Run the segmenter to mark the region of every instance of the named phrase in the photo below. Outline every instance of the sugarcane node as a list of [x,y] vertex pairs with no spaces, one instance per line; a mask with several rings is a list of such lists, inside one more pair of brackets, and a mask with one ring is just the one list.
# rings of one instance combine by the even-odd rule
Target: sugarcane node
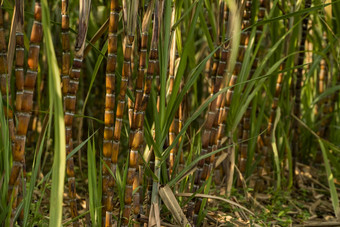
[[114,122],[114,112],[112,111],[105,111],[104,116],[104,121],[105,125],[112,125]]
[[258,17],[260,18],[264,18],[265,17],[266,9],[267,8],[261,7],[259,9]]
[[[17,115],[18,121],[17,134],[20,135],[26,135],[30,119],[30,115],[29,114],[19,113]],[[21,140],[19,137],[18,140]]]
[[[112,226],[112,216],[111,212],[106,211],[105,214],[105,219],[104,217],[105,221],[104,219],[105,227],[109,227]],[[104,207],[103,210],[104,212]]]
[[33,92],[29,92],[25,90],[24,91],[22,101],[22,106],[21,110],[24,111],[28,112],[32,111],[33,103]]
[[73,95],[75,96],[78,90],[79,85],[79,81],[77,80],[75,80],[71,78],[68,82],[67,87],[68,85],[68,89],[67,92],[69,95]]
[[69,176],[69,181],[71,181],[71,179],[70,178],[75,176],[74,168],[74,164],[73,157],[70,157],[67,161],[67,167],[66,167],[68,178]]
[[[103,164],[103,168],[102,172],[103,176],[106,176],[111,174],[109,170],[111,162],[111,157],[110,159],[111,154],[108,155],[108,153],[110,152],[106,151],[106,157],[105,155],[106,159],[104,160],[103,160],[105,164]],[[108,179],[109,181],[109,178]],[[104,183],[103,184],[104,186]]]
[[228,106],[232,105],[231,104],[233,93],[233,91],[229,89],[227,92],[227,96],[226,101],[227,99],[226,105]]
[[24,51],[23,47],[22,49],[19,49],[17,46],[16,51],[16,56],[15,63],[16,67],[15,72],[20,71],[22,71],[23,74],[23,68],[22,70],[24,63]]
[[[236,77],[237,80],[237,76],[240,72],[242,68],[242,62],[236,62],[234,67],[233,74],[231,79],[233,79],[233,77]],[[231,80],[229,84],[232,85],[234,85],[236,82],[236,80]]]
[[251,23],[250,22],[249,20],[243,20],[241,27],[241,30],[243,30],[249,27]]
[[25,139],[17,136],[15,139],[14,144],[13,160],[18,162],[22,162],[24,161],[25,147]]
[[251,17],[251,10],[247,10],[247,7],[243,12],[243,18],[246,19],[250,19]]
[[71,113],[65,113],[64,117],[65,125],[68,126],[72,126],[73,120],[73,114]]
[[[141,143],[142,145],[143,139],[143,132],[139,130],[135,133],[135,134],[133,138],[132,145],[131,143],[132,150],[133,148],[136,152],[137,151],[140,145]],[[136,154],[138,155],[138,151]],[[131,153],[130,154],[131,156]]]
[[35,4],[34,15],[35,20],[40,21],[41,21],[41,15],[42,17],[41,11],[41,7],[40,2],[36,2]]
[[119,98],[119,100],[125,100],[125,98],[127,87],[128,82],[127,79],[125,80],[122,79],[120,87]]
[[119,148],[119,144],[114,142],[113,145],[113,150],[111,158],[111,162],[113,163],[117,163]]
[[117,45],[118,39],[116,35],[117,34],[109,34],[108,45],[108,53],[116,53],[117,51]]
[[113,91],[115,90],[115,74],[113,73],[106,73],[106,92]]
[[42,24],[40,22],[34,21],[31,35],[30,42],[33,43],[40,43],[43,35],[42,26]]
[[28,67],[33,71],[37,71],[38,67],[39,59],[39,55],[40,47],[37,45],[30,45],[28,57]]
[[110,13],[109,26],[109,32],[112,33],[113,33],[117,32],[118,28],[119,20],[119,14],[116,12],[112,12]]
[[125,204],[130,205],[132,202],[132,194],[133,190],[132,185],[127,185],[125,188],[125,196],[124,200]]
[[107,64],[106,68],[107,72],[114,73],[116,69],[116,57],[115,55],[111,55],[109,54],[107,58]]
[[66,109],[69,110],[75,110],[76,102],[76,98],[72,96],[65,96],[64,99],[64,104]]
[[37,76],[37,72],[32,71],[28,70],[26,74],[24,86],[26,88],[34,89],[36,81]]
[[61,33],[62,39],[62,50],[64,51],[63,54],[64,56],[64,54],[68,54],[68,55],[70,54],[66,52],[70,51],[70,42],[69,33],[67,32],[63,32]]

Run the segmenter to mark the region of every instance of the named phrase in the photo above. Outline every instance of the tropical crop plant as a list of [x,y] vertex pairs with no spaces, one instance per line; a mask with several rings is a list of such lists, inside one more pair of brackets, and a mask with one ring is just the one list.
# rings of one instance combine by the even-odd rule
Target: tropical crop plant
[[77,1],[61,0],[2,0],[0,10],[0,226],[214,226],[219,225],[242,226],[301,225],[312,226],[324,225],[339,226],[340,126],[340,0],[313,0],[286,1],[272,0],[81,0]]

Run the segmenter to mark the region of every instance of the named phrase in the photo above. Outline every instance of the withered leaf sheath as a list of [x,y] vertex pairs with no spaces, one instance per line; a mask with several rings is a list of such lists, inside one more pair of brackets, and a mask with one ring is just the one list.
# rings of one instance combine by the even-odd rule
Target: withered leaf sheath
[[[176,50],[176,37],[175,33],[174,33],[171,39],[170,53],[169,68],[169,83],[170,81],[169,88],[169,95],[171,98],[174,83],[175,75],[175,70]],[[176,113],[174,119],[171,124],[169,130],[169,144],[170,146],[173,142],[179,131],[178,132],[179,124],[179,111],[176,111]],[[175,154],[177,153],[178,145],[176,145],[171,149],[169,159],[168,173],[170,177],[172,176],[175,158]],[[175,12],[175,8],[173,5],[171,20],[171,25],[173,25],[175,20],[176,10]]]
[[[204,129],[202,133],[202,147],[200,155],[204,155],[212,150],[212,145],[217,137],[217,127],[213,128],[214,121],[223,99],[223,95],[219,95],[216,99],[211,102],[209,106],[205,124]],[[223,80],[224,76],[224,72],[227,64],[228,52],[225,45],[222,51],[219,49],[218,55],[214,57],[213,67],[211,71],[212,75],[212,88],[210,92],[212,96],[216,94],[222,87]],[[194,191],[197,191],[204,183],[209,176],[210,172],[210,164],[214,159],[214,157],[210,157],[199,161],[198,166],[198,170],[195,176],[194,185]],[[224,6],[225,2],[220,0],[219,8],[220,12],[218,17],[219,25],[217,41],[218,45],[219,45],[222,36],[221,32],[225,31],[224,27],[225,25],[224,21],[225,19]],[[201,206],[202,198],[196,198],[195,200],[193,222],[197,225],[199,211]]]
[[7,64],[7,46],[6,42],[4,29],[3,24],[4,22],[2,8],[2,4],[0,7],[0,89],[2,96],[3,101],[5,101],[4,106],[4,112],[5,116],[8,120],[8,125],[11,142],[12,141],[14,140],[14,135],[15,131],[13,117],[12,105],[12,101],[10,85],[10,78],[8,73]]
[[[295,95],[293,111],[295,116],[300,119],[301,113],[301,92],[303,73],[303,68],[299,67],[297,70],[296,76],[295,91],[294,90]],[[299,149],[299,133],[300,135],[299,128],[299,124],[297,120],[293,120],[292,128],[293,130],[292,151],[293,159],[293,176],[295,172],[296,161],[297,157],[297,153]],[[307,34],[307,28],[308,24],[309,16],[307,16],[303,19],[302,24],[302,30],[300,42],[299,46],[298,65],[300,66],[303,64],[304,60],[305,52],[304,54],[305,49],[305,45]],[[307,9],[311,7],[311,0],[306,0],[305,3],[305,9]]]
[[[24,79],[23,71],[24,51],[23,34],[17,30],[16,39],[17,46],[16,47],[16,82],[17,88],[21,88],[18,91],[16,99],[17,119],[18,119],[16,135],[15,134],[13,149],[13,164],[9,183],[10,187],[17,183],[18,178],[22,178],[20,176],[22,173],[24,181],[22,184],[25,188],[25,150],[26,138],[28,126],[32,112],[33,102],[33,97],[35,86],[38,69],[39,60],[40,44],[42,38],[41,9],[40,2],[36,0],[34,11],[34,21],[31,34],[28,58],[28,70]],[[18,203],[19,203],[22,198],[18,198]],[[13,207],[14,214],[16,207]],[[15,193],[18,190],[13,189]]]
[[109,23],[108,44],[108,51],[106,71],[106,88],[105,109],[104,120],[105,126],[104,130],[103,151],[103,160],[105,164],[103,162],[102,172],[103,176],[102,185],[103,198],[102,199],[104,207],[102,212],[103,220],[103,225],[105,222],[105,226],[111,226],[112,215],[113,207],[113,187],[109,187],[109,182],[112,181],[112,177],[109,172],[113,147],[114,121],[115,93],[115,74],[117,58],[117,41],[118,43],[117,34],[119,21],[119,13],[120,9],[119,5],[118,0],[111,0],[110,15]]
[[[68,82],[66,95],[64,95],[64,117],[65,123],[66,145],[66,151],[67,155],[73,150],[72,129],[72,125],[76,107],[76,94],[78,90],[79,80],[81,73],[82,64],[85,45],[85,40],[87,32],[88,19],[89,11],[89,6],[86,5],[88,1],[82,0],[80,3],[79,26],[75,47],[75,52],[72,67],[70,73],[70,77]],[[68,183],[68,187],[69,205],[72,219],[78,216],[76,196],[75,174],[74,169],[74,160],[72,156],[67,160],[66,166],[66,170]],[[78,226],[79,224],[77,221],[73,222],[73,226]]]

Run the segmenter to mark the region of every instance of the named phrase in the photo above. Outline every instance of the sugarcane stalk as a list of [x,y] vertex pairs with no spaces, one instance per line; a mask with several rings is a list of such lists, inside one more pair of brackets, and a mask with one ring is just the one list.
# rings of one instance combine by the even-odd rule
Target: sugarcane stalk
[[[246,50],[248,46],[250,36],[250,32],[246,30],[250,25],[252,4],[252,1],[246,1],[244,4],[239,6],[241,14],[242,21],[241,22],[241,32],[239,48],[238,56],[237,56],[234,68],[229,79],[228,84],[230,88],[228,90],[225,99],[226,99],[224,109],[226,118],[228,118],[232,101],[234,90],[235,85],[238,79],[239,74],[243,65],[244,57]],[[227,196],[230,195],[230,192],[233,175],[234,167],[234,152],[235,146],[231,146],[232,140],[231,135],[226,142],[230,145],[227,152],[230,157],[226,160],[223,161],[223,170],[226,176],[227,188],[226,192]],[[238,157],[239,159],[239,166],[245,166],[245,162],[247,154],[246,152],[241,152],[242,150],[240,148],[240,153]],[[238,141],[240,141],[243,135],[243,123],[242,119],[238,128]],[[231,19],[228,23],[233,23]]]
[[[36,1],[34,11],[34,21],[31,34],[29,51],[28,56],[28,70],[24,79],[23,65],[24,57],[23,38],[23,34],[19,32],[23,27],[17,29],[16,40],[17,44],[16,49],[16,69],[17,87],[22,88],[17,90],[16,105],[18,123],[16,134],[14,139],[13,152],[13,165],[12,167],[9,185],[12,186],[19,180],[22,173],[23,179],[22,186],[24,189],[26,180],[25,167],[25,150],[27,131],[32,112],[33,104],[33,98],[38,70],[40,46],[42,38],[41,9],[40,1]],[[18,205],[22,199],[22,193],[18,198]],[[14,215],[16,211],[14,205],[13,210]]]
[[[249,139],[250,131],[250,117],[252,109],[252,103],[250,103],[246,110],[244,115],[242,119],[242,124],[241,141],[246,141]],[[248,149],[248,142],[244,142],[240,144],[240,153],[241,155],[239,156],[240,172],[244,174],[246,170],[246,166]],[[258,14],[258,22],[262,21],[264,19],[266,11],[266,5],[268,4],[266,0],[262,0],[264,1],[260,1],[257,16]],[[258,53],[254,60],[254,61],[252,65],[249,78],[251,79],[258,65],[260,54]],[[258,26],[257,25],[254,45],[257,45],[263,32],[263,26]],[[249,18],[250,20],[251,12],[251,8],[248,8],[247,11],[249,14]],[[269,154],[266,152],[260,157],[266,159],[265,157]],[[242,184],[239,178],[238,180],[238,185],[241,186]]]
[[[214,128],[213,125],[218,111],[223,99],[223,95],[219,95],[209,106],[205,124],[204,129],[202,133],[202,144],[201,155],[205,154],[212,151],[212,146],[217,135],[217,120]],[[221,51],[220,49],[218,55],[213,58],[219,61],[213,62],[213,67],[211,71],[212,72],[211,79],[212,77],[211,97],[215,94],[222,88],[222,84],[224,77],[224,72],[226,67],[227,61],[228,51],[223,47],[222,56],[220,56]],[[212,160],[213,162],[214,157],[204,159],[199,161],[197,174],[195,176],[194,187],[194,191],[196,191],[202,186],[209,176],[210,170],[210,165]],[[220,11],[219,16],[220,25],[218,30],[217,39],[218,44],[220,43],[223,30],[224,30],[223,26],[225,25],[224,21],[224,12],[225,8],[224,5],[224,1],[220,1],[219,6]],[[194,208],[193,223],[196,225],[198,221],[198,216],[201,206],[202,198],[198,198],[195,202]]]
[[[15,29],[16,49],[15,47],[16,57],[15,66],[16,88],[17,89],[16,96],[16,110],[21,110],[21,106],[22,98],[24,87],[24,72],[23,68],[24,64],[24,53],[23,30],[24,22],[23,5],[23,1],[19,0],[16,0],[15,14],[14,14],[17,18],[13,20],[17,21]],[[17,178],[9,181],[8,196],[10,202],[13,194],[12,207],[14,211],[17,204],[18,187],[19,183],[19,176],[17,175],[13,178]],[[14,158],[14,152],[15,138],[16,128],[14,128],[14,133],[12,141],[12,154]],[[16,169],[18,175],[20,169],[18,163],[14,163],[13,166],[16,165]],[[16,213],[12,212],[13,216]]]
[[[145,71],[147,56],[147,47],[149,35],[149,31],[148,33],[152,15],[152,10],[155,2],[150,2],[148,6],[146,11],[143,16],[142,29],[141,34],[139,56],[139,62],[138,71],[135,90],[135,100],[131,124],[130,127],[130,138],[133,138],[137,128],[143,131],[143,124],[139,121],[143,121],[144,113],[142,118],[140,111],[143,95],[143,84],[145,75]],[[134,208],[134,213],[137,213],[137,211],[142,214],[145,214],[143,207],[140,206],[140,204],[143,204],[146,195],[143,190],[145,188],[141,188],[141,190],[135,193],[134,204],[135,210]],[[139,166],[138,171],[139,169],[138,175],[139,174],[138,178],[139,184],[144,181],[144,167],[142,159],[139,159]],[[143,148],[143,142],[139,147],[139,151],[142,152]],[[133,182],[137,182],[136,178]],[[139,202],[136,201],[139,200]]]
[[3,28],[4,21],[2,8],[2,4],[0,7],[0,90],[2,95],[2,99],[4,100],[6,104],[4,107],[4,112],[5,116],[8,121],[9,135],[12,142],[14,139],[14,135],[15,131],[13,118],[11,90],[10,83],[11,79],[9,76],[7,65],[7,45],[6,43],[4,27]]
[[[134,40],[134,36],[136,25],[136,20],[138,8],[138,1],[133,1],[128,4],[123,0],[123,12],[124,22],[126,29],[126,34],[124,40],[124,55],[123,68],[119,94],[116,113],[116,118],[114,131],[113,138],[113,148],[111,158],[111,170],[115,175],[119,150],[121,131],[122,126],[123,116],[125,105],[126,92],[129,78],[131,79],[131,63],[132,47]],[[131,174],[133,169],[129,168],[128,173],[127,182],[127,186],[125,190],[125,194],[131,195],[130,197],[125,195],[125,207],[128,207],[129,209],[124,208],[123,215],[123,225],[128,225],[132,200],[132,186],[134,178]],[[112,178],[108,186],[110,187],[114,186],[115,182]],[[134,155],[132,154],[129,159],[134,158]],[[137,156],[138,158],[138,151]]]
[[[154,6],[154,1],[150,2],[146,11],[143,16],[140,44],[139,57],[139,64],[137,77],[135,91],[135,102],[133,106],[132,114],[132,118],[130,124],[130,134],[129,138],[131,139],[130,143],[130,147],[136,135],[136,133],[143,132],[144,110],[142,110],[143,88],[143,84],[145,75],[147,55],[147,47],[149,34],[148,33],[152,15],[152,11]],[[134,194],[133,202],[134,212],[134,220],[137,220],[136,216],[140,213],[144,213],[143,208],[139,205],[144,203],[144,196],[142,190],[140,190]],[[143,180],[144,170],[143,163],[141,159],[137,158],[138,160],[139,168],[136,168],[136,172],[133,185],[133,191]],[[140,151],[142,151],[143,145],[143,140],[141,140],[138,149]],[[129,109],[129,115],[131,111]]]
[[[295,88],[294,92],[295,94],[293,110],[294,114],[297,118],[301,118],[301,91],[303,75],[303,69],[304,68],[300,67],[297,70],[296,77]],[[300,134],[299,128],[299,124],[297,120],[293,120],[292,128],[293,130],[292,151],[293,159],[293,178],[295,175],[295,171],[298,152],[300,144],[299,142]],[[305,17],[302,22],[302,28],[299,49],[300,52],[298,56],[298,65],[302,65],[304,61],[305,52],[305,45],[307,34],[307,28],[308,24],[309,16],[305,16]],[[307,9],[311,7],[311,0],[306,0],[305,3],[305,9]]]
[[62,0],[62,4],[61,13],[62,19],[61,26],[62,30],[61,34],[62,40],[61,39],[62,45],[62,65],[61,72],[62,88],[62,92],[64,96],[68,93],[67,92],[69,84],[70,76],[69,78],[70,64],[70,46],[69,27],[69,23],[68,6],[69,0]]
[[106,88],[105,109],[104,120],[105,126],[104,130],[103,151],[103,160],[105,164],[103,162],[102,172],[103,178],[102,185],[102,189],[103,193],[102,200],[104,205],[102,213],[105,226],[111,226],[113,206],[113,188],[108,186],[111,178],[108,167],[110,167],[111,163],[112,149],[113,149],[114,119],[115,95],[115,74],[117,58],[117,44],[118,40],[117,36],[119,15],[119,9],[120,11],[118,0],[111,0],[110,13],[109,20],[108,47],[108,51],[106,71]]
[[[72,128],[73,120],[76,109],[76,96],[78,89],[84,53],[86,37],[88,25],[88,21],[91,1],[80,0],[79,26],[77,38],[76,40],[74,57],[72,67],[70,71],[69,77],[69,81],[66,82],[66,95],[64,95],[64,119],[65,123],[66,145],[66,152],[68,156],[73,149]],[[66,166],[68,185],[69,206],[72,218],[76,218],[78,215],[76,193],[75,175],[74,168],[74,160],[72,155],[67,161]],[[79,226],[79,222],[73,222],[73,226]]]

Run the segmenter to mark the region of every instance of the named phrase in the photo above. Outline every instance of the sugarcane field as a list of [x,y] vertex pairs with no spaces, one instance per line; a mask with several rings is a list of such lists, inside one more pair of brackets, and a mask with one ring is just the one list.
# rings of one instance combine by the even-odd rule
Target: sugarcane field
[[190,226],[201,227],[214,226],[267,227],[296,226],[340,226],[340,0],[56,0],[0,0],[0,226],[50,226],[161,227]]

